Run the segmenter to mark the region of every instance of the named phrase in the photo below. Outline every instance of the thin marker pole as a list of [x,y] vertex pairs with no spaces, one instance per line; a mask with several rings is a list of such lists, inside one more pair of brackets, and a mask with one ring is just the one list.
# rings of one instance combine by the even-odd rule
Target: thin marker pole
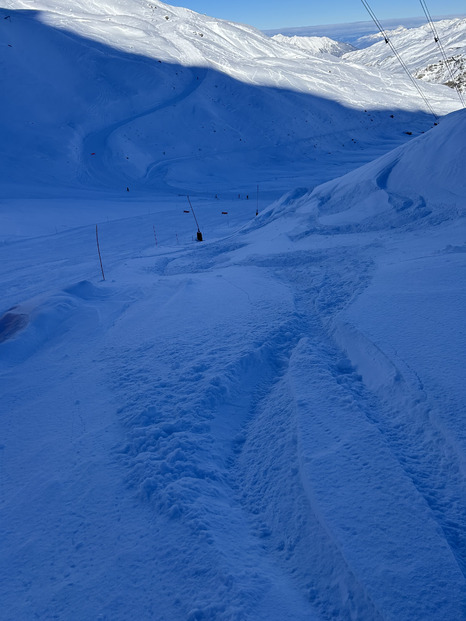
[[105,281],[105,277],[103,268],[100,250],[98,235],[98,226],[96,223],[96,239],[98,252],[100,263],[103,280],[104,281]]

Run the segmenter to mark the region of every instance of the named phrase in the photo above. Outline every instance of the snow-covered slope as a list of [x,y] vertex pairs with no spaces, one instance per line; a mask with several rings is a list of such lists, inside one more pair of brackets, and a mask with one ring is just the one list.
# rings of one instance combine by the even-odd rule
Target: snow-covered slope
[[[426,223],[437,222],[465,214],[460,198],[466,194],[466,178],[461,173],[466,156],[466,114],[462,111],[450,116],[430,132],[345,176],[320,186],[312,193],[309,204],[314,206],[319,220],[328,224],[332,221],[340,226],[346,221],[351,228],[372,229],[376,228],[397,227],[405,224],[420,227]],[[355,192],[360,192],[359,197],[355,201]]]
[[[9,2],[0,22],[3,77],[0,154],[0,386],[0,596],[2,621],[109,619],[113,621],[457,621],[464,619],[466,595],[465,358],[466,271],[464,181],[466,118],[462,110],[441,119],[436,128],[406,78],[284,48],[251,29],[154,2]],[[440,115],[459,106],[447,87],[424,85]]]
[[[404,76],[384,74],[330,57],[316,57],[270,39],[253,28],[218,20],[158,2],[127,1],[103,4],[82,0],[71,5],[67,2],[8,0],[0,21],[1,50],[5,60],[3,96],[0,101],[2,183],[11,187],[50,186],[98,188],[110,191],[155,191],[158,187],[184,193],[208,172],[217,180],[213,193],[240,186],[247,191],[259,182],[275,191],[284,191],[275,151],[295,166],[297,186],[313,171],[316,159],[329,159],[330,169],[336,153],[342,153],[338,166],[347,165],[347,171],[378,153],[369,150],[386,143],[388,129],[383,120],[394,113],[389,133],[393,147],[408,138],[403,132],[427,129],[433,121],[420,96]],[[447,88],[427,86],[434,111],[440,116],[457,108],[457,101]]]
[[280,34],[272,36],[272,39],[284,44],[289,44],[313,54],[317,54],[328,53],[338,57],[342,56],[345,53],[355,50],[355,47],[349,44],[336,41],[327,37],[305,36],[287,36]]
[[[356,48],[366,48],[371,46],[384,40],[383,36],[379,30],[377,32],[362,36],[356,40],[355,45]],[[398,35],[407,33],[408,27],[405,26],[399,25],[393,29],[386,29],[385,33],[391,38]],[[425,24],[419,24],[423,27]]]
[[[401,27],[389,33],[390,39],[405,63],[414,76],[428,82],[446,84],[466,90],[466,19],[459,19],[443,20],[434,24],[446,54],[450,70],[443,60],[441,51],[428,24],[417,28],[406,29]],[[349,53],[345,58],[350,61],[364,64],[368,66],[386,68],[398,73],[404,71],[388,45],[382,40],[365,49]],[[451,78],[450,69],[454,78],[453,85]],[[377,40],[381,35],[373,35]]]

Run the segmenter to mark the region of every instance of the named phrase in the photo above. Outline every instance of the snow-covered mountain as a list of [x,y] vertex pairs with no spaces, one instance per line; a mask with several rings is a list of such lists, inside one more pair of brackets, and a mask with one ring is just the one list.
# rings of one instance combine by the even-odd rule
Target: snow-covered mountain
[[466,595],[465,358],[466,269],[465,174],[466,116],[453,92],[444,86],[421,84],[440,118],[437,124],[409,80],[388,70],[358,66],[329,55],[314,55],[273,41],[247,26],[224,22],[152,0],[8,0],[0,15],[0,52],[2,64],[0,167],[0,596],[2,620],[221,621],[448,621],[464,619]]
[[327,53],[339,57],[344,54],[355,50],[355,47],[347,43],[338,42],[328,37],[306,36],[287,36],[280,34],[272,36],[272,39],[281,43],[289,44],[313,54],[318,54]]
[[[280,34],[290,37],[298,36],[303,37],[329,37],[334,40],[348,43],[358,48],[366,47],[379,40],[378,30],[373,21],[371,20],[348,23],[305,26],[267,30],[263,31],[269,36]],[[383,21],[383,26],[388,33],[399,28],[413,28],[424,25],[426,21],[425,15],[424,17],[385,19]],[[465,17],[464,13],[459,14],[439,15],[433,16],[434,21],[448,20]]]
[[[277,147],[294,163],[297,181],[307,176],[315,158],[330,159],[337,152],[344,152],[348,171],[360,162],[367,146],[378,147],[386,142],[374,140],[379,130],[386,134],[384,119],[394,113],[390,134],[393,146],[408,138],[403,132],[425,130],[431,125],[432,115],[405,76],[384,74],[330,57],[317,57],[273,40],[251,27],[218,20],[159,2],[128,0],[103,3],[55,1],[8,0],[2,12],[0,35],[5,60],[1,123],[3,140],[0,149],[5,164],[0,172],[4,183],[24,186],[25,179],[36,186],[51,185],[111,188],[117,190],[171,187],[176,193],[195,186],[205,170],[215,171],[216,192],[238,184],[245,187],[260,181],[284,190],[276,164]],[[438,117],[457,108],[456,99],[447,88],[430,87],[429,98]]]
[[[441,51],[435,39],[429,23],[417,28],[408,29],[401,27],[387,33],[405,64],[415,77],[428,82],[445,84],[465,90],[466,86],[466,19],[457,19],[435,21],[435,28],[446,54],[449,66],[445,66]],[[373,67],[380,67],[398,73],[404,71],[389,46],[382,40],[364,49],[349,53],[345,57],[348,61],[360,63]],[[373,39],[381,38],[381,35],[373,35]],[[366,36],[364,43],[368,43]],[[450,79],[452,73],[454,80]]]
[[[361,49],[369,47],[384,40],[384,38],[380,31],[362,36],[357,39],[355,43],[355,47]],[[404,34],[408,29],[408,27],[399,24],[396,28],[392,29],[386,29],[385,31],[387,35],[391,38],[400,34]],[[423,27],[425,24],[419,24]]]

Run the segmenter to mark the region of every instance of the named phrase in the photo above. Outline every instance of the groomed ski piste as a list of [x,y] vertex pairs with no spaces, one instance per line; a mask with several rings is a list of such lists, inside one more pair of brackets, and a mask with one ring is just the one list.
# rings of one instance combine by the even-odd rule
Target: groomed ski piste
[[[420,84],[438,118],[434,118],[407,77],[284,46],[248,26],[229,23],[155,1],[7,0],[0,12],[0,52],[2,61],[0,203],[0,382],[0,596],[2,620],[307,621],[458,621],[466,618],[465,352],[466,274],[466,118],[454,91],[440,85]],[[96,224],[103,271],[97,253]]]

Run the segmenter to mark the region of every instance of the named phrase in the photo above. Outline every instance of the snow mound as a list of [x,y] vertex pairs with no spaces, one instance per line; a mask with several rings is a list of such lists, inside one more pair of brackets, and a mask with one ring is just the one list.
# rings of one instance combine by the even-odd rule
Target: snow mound
[[99,322],[99,308],[111,295],[109,291],[88,281],[82,281],[65,288],[61,291],[45,293],[26,300],[19,305],[6,312],[0,319],[0,363],[8,366],[13,361],[20,364],[41,350],[60,348],[63,336],[70,332],[76,332],[84,339],[88,330],[94,328]]

